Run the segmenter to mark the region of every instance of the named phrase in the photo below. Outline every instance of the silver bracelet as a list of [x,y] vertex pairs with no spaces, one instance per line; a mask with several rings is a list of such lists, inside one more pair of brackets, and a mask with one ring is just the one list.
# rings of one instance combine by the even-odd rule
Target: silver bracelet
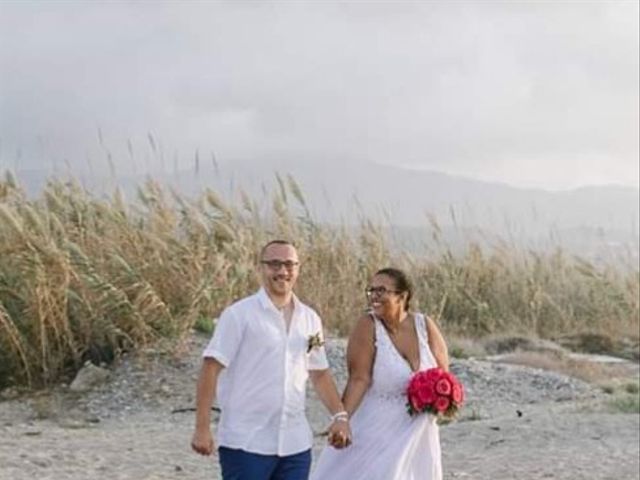
[[332,422],[339,421],[344,421],[348,422],[349,418],[348,412],[344,411],[340,411],[330,417]]

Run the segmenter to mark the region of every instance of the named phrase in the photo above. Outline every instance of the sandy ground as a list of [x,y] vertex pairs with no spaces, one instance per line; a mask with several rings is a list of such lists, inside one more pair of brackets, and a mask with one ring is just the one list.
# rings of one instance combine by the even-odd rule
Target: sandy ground
[[[201,340],[195,340],[191,348],[196,353],[185,359],[167,361],[164,357],[140,366],[135,362],[123,363],[105,385],[88,394],[72,395],[63,390],[0,402],[0,480],[170,479],[218,479],[217,457],[205,458],[193,454],[189,447],[193,421],[193,412],[173,412],[177,407],[192,407],[194,382]],[[446,479],[528,480],[541,479],[612,479],[639,479],[640,416],[636,414],[611,413],[596,389],[544,374],[525,367],[495,366],[479,362],[457,364],[460,375],[470,383],[468,414],[459,421],[440,428]],[[309,416],[315,431],[320,431],[326,416],[312,395],[309,404]],[[502,403],[491,401],[491,394],[511,389],[514,395]],[[324,444],[324,437],[316,436],[315,456]]]

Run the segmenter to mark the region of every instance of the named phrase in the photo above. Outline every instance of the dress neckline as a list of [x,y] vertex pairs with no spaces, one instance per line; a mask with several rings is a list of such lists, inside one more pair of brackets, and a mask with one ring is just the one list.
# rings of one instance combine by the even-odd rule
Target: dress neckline
[[418,372],[422,364],[422,350],[421,345],[420,334],[418,330],[418,314],[412,314],[413,326],[416,336],[417,345],[418,349],[418,365],[415,371],[409,359],[402,355],[402,354],[393,341],[384,323],[381,319],[374,315],[374,317],[380,324],[385,333],[390,344],[396,355],[402,360],[404,364],[408,367],[412,374]]

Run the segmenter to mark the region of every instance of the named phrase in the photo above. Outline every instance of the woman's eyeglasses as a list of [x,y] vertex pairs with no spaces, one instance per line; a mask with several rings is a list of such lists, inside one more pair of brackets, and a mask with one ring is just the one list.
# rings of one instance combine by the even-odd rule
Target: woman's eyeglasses
[[377,296],[384,296],[388,294],[394,293],[395,294],[401,293],[400,291],[387,289],[386,287],[382,286],[378,287],[369,287],[365,289],[365,292],[368,298],[369,297],[376,295]]

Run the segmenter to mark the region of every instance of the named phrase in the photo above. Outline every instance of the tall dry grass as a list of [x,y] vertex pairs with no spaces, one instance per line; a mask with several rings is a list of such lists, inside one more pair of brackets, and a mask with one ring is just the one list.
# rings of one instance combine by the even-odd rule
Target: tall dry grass
[[181,339],[201,319],[215,317],[225,306],[257,288],[255,272],[256,252],[269,238],[288,238],[297,244],[303,263],[298,293],[321,313],[329,329],[345,334],[364,307],[363,290],[371,273],[391,263],[407,270],[416,284],[417,307],[437,317],[447,332],[470,336],[492,333],[517,332],[549,337],[579,331],[627,334],[638,331],[639,276],[637,268],[598,267],[584,259],[573,257],[560,249],[550,254],[535,253],[506,243],[487,249],[471,242],[464,254],[453,254],[442,241],[436,224],[431,244],[439,245],[437,252],[423,257],[392,253],[383,228],[363,219],[359,228],[321,225],[310,216],[301,190],[291,177],[279,178],[269,207],[242,194],[239,205],[226,203],[210,189],[195,199],[188,199],[151,181],[139,187],[136,200],[126,201],[119,189],[109,198],[95,198],[73,181],[51,180],[38,198],[29,199],[10,174],[0,182],[0,387],[11,384],[46,385],[77,369],[85,360],[110,361],[121,351],[141,348],[165,339]]

